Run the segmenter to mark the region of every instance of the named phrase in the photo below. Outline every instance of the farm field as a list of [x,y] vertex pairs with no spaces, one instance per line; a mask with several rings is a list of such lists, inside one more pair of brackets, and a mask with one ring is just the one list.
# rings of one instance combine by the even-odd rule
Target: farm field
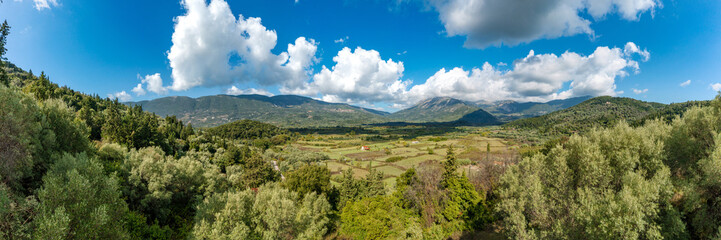
[[459,171],[470,171],[479,169],[475,165],[486,163],[488,155],[511,154],[517,154],[520,144],[500,138],[485,136],[489,129],[481,127],[466,127],[444,134],[435,134],[420,136],[408,139],[398,137],[394,139],[393,135],[363,134],[307,134],[291,145],[303,151],[309,151],[327,155],[329,159],[323,162],[332,173],[332,183],[337,184],[336,179],[346,170],[350,168],[356,177],[364,177],[369,173],[369,169],[373,169],[382,173],[388,190],[392,191],[395,184],[395,179],[407,170],[428,161],[440,162],[445,159],[448,147],[452,146],[460,164]]

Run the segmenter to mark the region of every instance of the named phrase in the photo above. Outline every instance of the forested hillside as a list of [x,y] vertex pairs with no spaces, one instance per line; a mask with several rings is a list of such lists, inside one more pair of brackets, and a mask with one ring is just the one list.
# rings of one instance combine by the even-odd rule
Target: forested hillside
[[260,95],[218,95],[195,98],[177,96],[160,98],[148,101],[126,103],[130,105],[138,105],[149,111],[162,116],[174,115],[184,122],[198,126],[207,127],[216,126],[238,120],[248,119],[260,121],[285,127],[308,127],[358,125],[376,123],[387,121],[385,112],[362,108],[344,104],[329,103],[299,96],[285,95],[269,97]]
[[639,119],[635,119],[629,122],[633,125],[638,126],[643,125],[647,121],[656,119],[660,119],[668,123],[672,122],[675,118],[683,116],[686,111],[693,107],[703,107],[710,106],[711,101],[687,101],[689,102],[678,103],[674,103],[667,105],[644,117]]
[[541,116],[513,121],[504,125],[509,127],[531,129],[537,129],[543,132],[554,134],[568,134],[585,131],[595,127],[610,127],[622,120],[629,122],[639,120],[651,114],[664,107],[664,104],[649,102],[645,102],[629,98],[603,96],[590,99],[572,107]]

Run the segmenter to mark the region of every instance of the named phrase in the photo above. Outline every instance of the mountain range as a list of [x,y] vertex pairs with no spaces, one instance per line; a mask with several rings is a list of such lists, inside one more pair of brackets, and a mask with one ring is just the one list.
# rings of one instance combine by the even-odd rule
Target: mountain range
[[270,97],[261,95],[217,95],[194,98],[177,96],[160,98],[148,101],[130,102],[129,105],[140,105],[146,110],[157,114],[161,116],[174,115],[185,122],[195,126],[208,127],[219,125],[237,120],[247,119],[259,121],[285,127],[329,126],[369,124],[384,122],[389,113],[345,104],[323,102],[306,97],[291,95],[282,95]]
[[559,100],[554,100],[547,102],[518,102],[509,100],[492,102],[479,101],[474,103],[475,105],[499,118],[499,120],[506,122],[518,119],[540,116],[553,112],[571,107],[581,103],[592,98],[591,96],[581,96],[583,97],[578,97]]
[[591,97],[585,97],[562,100],[557,100],[545,103],[502,101],[490,103],[484,102],[477,103],[464,101],[448,97],[439,97],[427,99],[419,102],[411,107],[392,113],[340,103],[330,103],[306,97],[293,95],[266,96],[262,95],[216,95],[196,98],[179,96],[165,97],[147,101],[131,102],[125,103],[129,105],[140,105],[146,110],[157,114],[161,116],[174,115],[185,122],[202,127],[211,127],[238,120],[247,119],[260,121],[284,127],[309,127],[342,126],[385,123],[390,122],[421,123],[446,123],[476,125],[491,125],[515,119],[536,116],[572,106]]

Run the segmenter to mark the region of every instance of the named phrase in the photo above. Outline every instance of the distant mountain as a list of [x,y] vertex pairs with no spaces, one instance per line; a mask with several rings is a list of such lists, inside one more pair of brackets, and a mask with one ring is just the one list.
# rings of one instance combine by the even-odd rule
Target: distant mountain
[[411,122],[452,122],[460,119],[466,115],[481,109],[476,106],[460,100],[448,97],[437,97],[424,100],[409,108],[388,115],[388,117],[396,121]]
[[592,98],[589,96],[584,96],[582,97],[578,97],[560,100],[555,100],[547,102],[518,102],[509,100],[493,102],[486,102],[482,101],[474,103],[480,108],[492,114],[503,121],[510,121],[523,118],[535,117],[571,107]]
[[482,109],[477,110],[465,115],[459,119],[454,121],[457,125],[485,126],[488,125],[493,125],[501,123],[496,117]]
[[665,106],[664,104],[651,102],[646,102],[629,98],[625,98],[604,96],[590,99],[572,107],[537,117],[516,120],[506,124],[505,126],[532,129],[538,129],[545,132],[567,134],[581,131],[585,131],[595,126],[610,126],[621,120],[625,120],[630,123],[636,121],[654,113]]
[[522,103],[511,101],[503,101],[492,103],[472,103],[448,97],[437,97],[424,100],[409,108],[391,114],[387,112],[338,103],[330,103],[306,97],[293,95],[281,95],[272,97],[261,95],[216,95],[196,98],[177,96],[160,98],[148,101],[132,102],[126,104],[131,105],[140,105],[146,110],[162,116],[174,115],[185,122],[202,127],[210,127],[244,119],[259,121],[283,127],[315,127],[346,126],[392,122],[417,123],[436,123],[470,125],[488,125],[515,119],[536,116],[573,106],[589,97],[585,97],[551,101],[546,103]]
[[177,96],[160,98],[148,101],[132,102],[126,104],[142,106],[144,110],[156,113],[161,116],[174,115],[187,123],[191,123],[195,126],[208,127],[215,126],[243,119],[249,119],[286,127],[330,126],[347,125],[357,125],[384,122],[388,120],[384,117],[390,113],[343,104],[323,102],[306,97],[291,95],[283,95],[270,97],[261,95],[216,95],[194,98]]

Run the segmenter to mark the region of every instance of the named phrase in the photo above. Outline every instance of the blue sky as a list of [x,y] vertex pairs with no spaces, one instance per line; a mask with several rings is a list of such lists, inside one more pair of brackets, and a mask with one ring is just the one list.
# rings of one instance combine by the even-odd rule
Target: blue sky
[[[199,96],[229,93],[300,94],[330,101],[369,106],[393,111],[426,97],[449,96],[471,101],[511,99],[521,101],[542,101],[584,95],[615,95],[665,103],[709,99],[716,95],[713,84],[721,82],[721,2],[712,0],[687,1],[617,0],[606,8],[593,3],[602,1],[559,0],[565,6],[539,1],[535,6],[512,4],[517,1],[487,0],[463,1],[452,0],[326,1],[307,0],[237,1],[214,1],[210,4],[201,0],[177,1],[126,1],[6,0],[0,6],[0,19],[6,19],[12,28],[8,43],[8,59],[23,68],[46,72],[53,81],[80,91],[104,96],[125,91],[125,95],[112,95],[134,101],[174,95]],[[463,7],[464,2],[486,3]],[[267,51],[275,35],[276,45]]]

